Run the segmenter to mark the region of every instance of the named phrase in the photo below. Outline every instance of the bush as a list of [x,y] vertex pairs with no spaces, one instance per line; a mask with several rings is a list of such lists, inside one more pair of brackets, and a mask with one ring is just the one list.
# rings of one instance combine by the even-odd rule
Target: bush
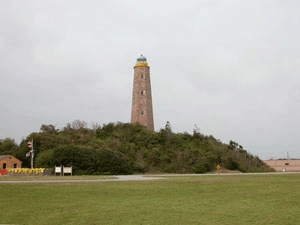
[[200,174],[205,173],[210,171],[210,167],[209,164],[200,162],[201,163],[196,164],[194,167],[194,171],[196,174]]
[[129,174],[133,173],[133,169],[132,169],[122,153],[116,151],[106,150],[96,150],[91,148],[72,145],[68,145],[57,148],[53,150],[53,155],[51,163],[53,166],[56,165],[72,166],[74,175],[85,175],[108,174]]
[[101,173],[102,174],[108,174],[112,175],[121,174],[131,174],[133,173],[133,169],[125,158],[125,155],[121,153],[116,151],[107,150],[103,150],[98,153],[96,168],[96,171]]
[[245,170],[240,164],[240,163],[231,157],[229,157],[226,162],[226,168],[232,170],[238,170],[242,172],[245,172]]

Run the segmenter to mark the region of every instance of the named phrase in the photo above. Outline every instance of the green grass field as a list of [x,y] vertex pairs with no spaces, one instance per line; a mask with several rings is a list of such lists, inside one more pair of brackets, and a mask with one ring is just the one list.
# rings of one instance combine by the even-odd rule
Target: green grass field
[[172,177],[166,180],[134,181],[59,183],[37,183],[5,184],[0,182],[0,224],[123,224],[245,224],[286,224],[300,224],[300,174],[262,174],[258,175],[243,175],[180,177]]

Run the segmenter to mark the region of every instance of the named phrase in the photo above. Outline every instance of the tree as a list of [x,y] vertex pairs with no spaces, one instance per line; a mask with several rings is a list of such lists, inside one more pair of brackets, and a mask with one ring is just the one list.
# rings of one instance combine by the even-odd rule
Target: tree
[[40,128],[41,131],[44,132],[52,133],[56,134],[58,131],[59,130],[55,129],[55,126],[50,124],[48,125],[42,124]]
[[15,156],[16,152],[18,148],[18,145],[15,143],[14,139],[8,138],[4,138],[6,139],[0,140],[0,155],[9,155],[7,154]]
[[71,125],[72,129],[77,130],[83,128],[87,128],[87,123],[85,121],[75,120],[74,120]]

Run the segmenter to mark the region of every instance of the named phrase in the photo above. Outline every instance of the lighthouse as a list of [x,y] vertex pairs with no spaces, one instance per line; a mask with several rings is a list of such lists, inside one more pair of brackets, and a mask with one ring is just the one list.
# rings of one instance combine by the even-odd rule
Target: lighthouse
[[133,93],[132,98],[132,106],[131,119],[131,123],[139,123],[145,126],[150,130],[154,130],[153,114],[152,103],[151,84],[150,77],[150,68],[148,65],[147,60],[145,56],[141,55],[141,56],[137,58],[137,61],[134,67]]

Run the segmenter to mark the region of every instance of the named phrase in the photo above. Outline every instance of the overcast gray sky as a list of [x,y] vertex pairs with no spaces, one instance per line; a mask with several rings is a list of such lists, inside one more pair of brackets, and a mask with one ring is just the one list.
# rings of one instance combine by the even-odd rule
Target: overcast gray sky
[[133,67],[140,53],[146,56],[150,66],[155,129],[158,132],[169,120],[174,132],[192,132],[196,124],[202,134],[211,135],[225,143],[233,140],[239,143],[252,154],[257,154],[262,158],[286,156],[286,152],[290,152],[291,157],[300,157],[300,100],[300,1],[296,0],[269,1],[253,0],[245,1],[189,0],[185,1],[173,0],[158,0],[144,1],[138,0],[62,1],[58,0],[42,1],[0,0],[0,112],[0,139],[11,137],[18,142],[33,132],[39,131],[41,124],[52,124],[61,129],[69,122],[78,119],[89,123],[130,122],[133,75]]

